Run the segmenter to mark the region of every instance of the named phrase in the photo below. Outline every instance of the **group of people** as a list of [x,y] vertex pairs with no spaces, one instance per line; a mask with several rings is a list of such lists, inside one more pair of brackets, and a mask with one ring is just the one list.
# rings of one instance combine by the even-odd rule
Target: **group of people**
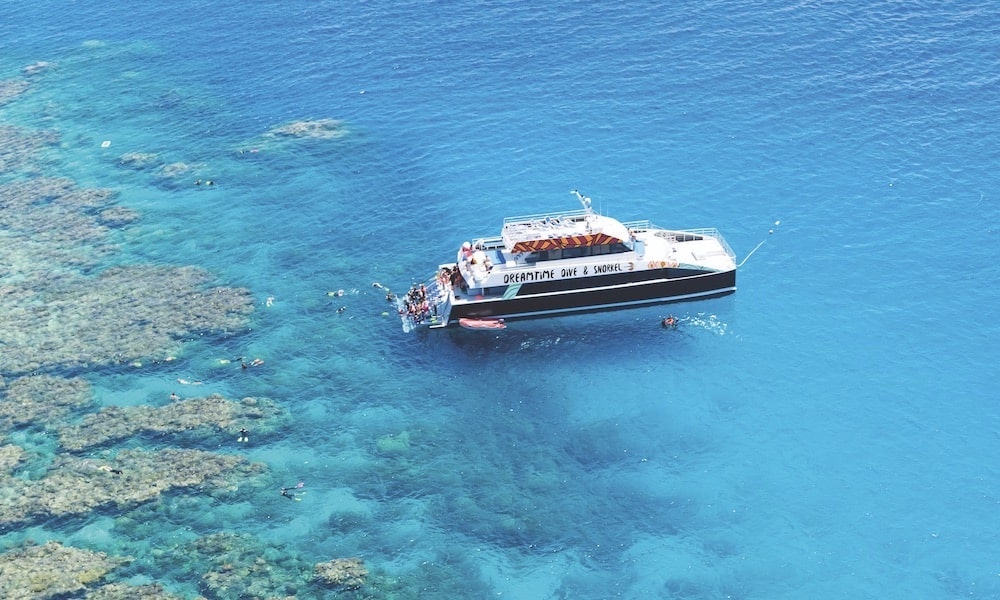
[[461,289],[463,292],[467,291],[468,287],[463,276],[457,264],[453,267],[443,266],[437,277],[438,282],[442,289],[455,288]]
[[400,314],[408,315],[416,325],[422,323],[433,314],[436,315],[436,305],[429,301],[427,290],[424,284],[414,284],[407,293],[403,300],[403,308],[400,309]]
[[469,242],[464,242],[459,253],[462,261],[468,263],[470,266],[481,265],[486,272],[492,271],[493,264],[484,252],[484,247],[482,243],[477,241],[475,245]]

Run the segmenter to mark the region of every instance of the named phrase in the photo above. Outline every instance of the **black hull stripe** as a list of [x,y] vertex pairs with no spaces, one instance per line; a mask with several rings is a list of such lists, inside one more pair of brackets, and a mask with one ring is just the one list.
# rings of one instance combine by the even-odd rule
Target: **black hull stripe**
[[610,310],[645,305],[690,301],[724,296],[735,292],[735,270],[676,279],[649,281],[560,293],[554,293],[525,296],[520,295],[507,300],[499,299],[453,305],[449,323],[456,323],[459,318],[497,318],[514,319],[538,317],[553,314]]

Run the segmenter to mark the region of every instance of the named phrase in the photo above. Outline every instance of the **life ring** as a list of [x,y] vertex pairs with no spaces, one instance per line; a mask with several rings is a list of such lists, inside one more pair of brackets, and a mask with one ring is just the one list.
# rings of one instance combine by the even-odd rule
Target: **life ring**
[[655,268],[655,263],[652,261],[650,261],[647,266],[650,270],[651,269]]
[[662,268],[665,268],[667,265],[666,261],[660,261],[659,265],[661,269]]

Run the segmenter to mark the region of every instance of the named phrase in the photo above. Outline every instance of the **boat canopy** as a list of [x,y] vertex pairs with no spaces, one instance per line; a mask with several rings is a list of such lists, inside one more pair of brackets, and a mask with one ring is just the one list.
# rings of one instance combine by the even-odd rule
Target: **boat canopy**
[[502,236],[505,247],[512,253],[518,253],[615,244],[624,242],[630,238],[628,228],[615,219],[583,210],[505,219],[502,231]]

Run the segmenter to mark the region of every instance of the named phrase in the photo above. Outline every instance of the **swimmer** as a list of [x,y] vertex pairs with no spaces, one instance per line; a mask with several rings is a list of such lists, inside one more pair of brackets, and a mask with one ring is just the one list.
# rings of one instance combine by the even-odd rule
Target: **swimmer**
[[390,302],[394,302],[396,299],[395,295],[391,292],[387,292],[386,297],[386,301]]
[[248,432],[244,427],[240,429],[238,439],[237,437],[237,442],[244,443],[248,442]]
[[[304,482],[300,482],[293,487],[282,487],[280,490],[280,494],[285,497],[291,499],[289,500],[301,501],[300,496],[291,490],[300,489],[304,486]],[[306,492],[302,492],[303,495]]]
[[387,289],[378,282],[373,282],[372,287],[379,289]]
[[253,359],[252,361],[248,363],[243,360],[243,357],[240,357],[241,366],[244,370],[250,367],[260,366],[264,364],[264,362],[262,359],[258,358]]
[[175,393],[171,393],[170,396],[170,400],[175,401],[180,399],[180,397]]
[[274,296],[268,296],[266,299],[265,303],[267,307],[271,307],[273,304],[275,299]]
[[336,312],[338,313],[342,313],[346,311],[347,307],[346,306],[342,306],[338,308]]
[[661,325],[665,328],[676,328],[678,321],[673,315],[670,315],[662,320]]

